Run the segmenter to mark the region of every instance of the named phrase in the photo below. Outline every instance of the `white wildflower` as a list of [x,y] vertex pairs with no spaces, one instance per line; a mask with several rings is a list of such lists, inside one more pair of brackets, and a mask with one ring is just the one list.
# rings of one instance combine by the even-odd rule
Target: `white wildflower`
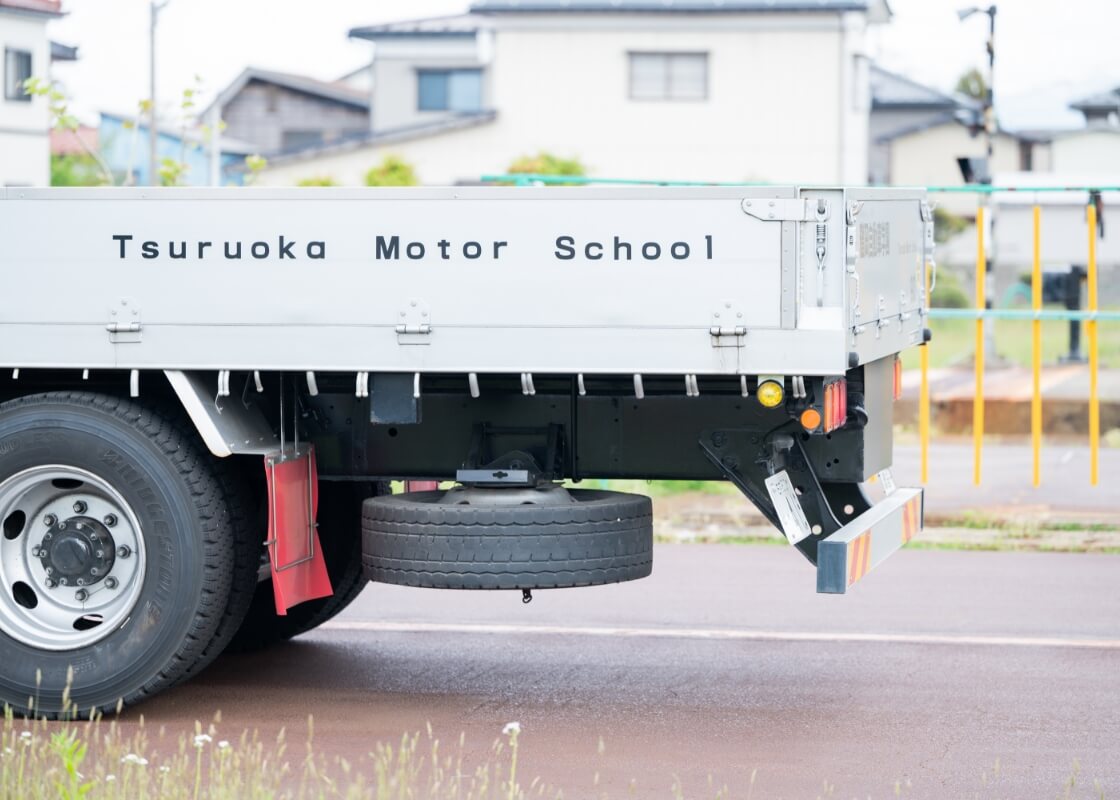
[[201,748],[212,742],[212,737],[207,734],[198,734],[193,739],[193,743],[196,748]]
[[31,739],[33,735],[30,731],[21,731],[20,738],[26,740]]
[[116,781],[116,776],[113,774],[109,774],[105,776],[105,781],[108,782],[112,782]]
[[231,746],[229,740],[220,740],[217,745],[218,749],[223,750],[228,750]]
[[149,762],[147,759],[133,753],[130,753],[121,758],[121,763],[126,764],[130,764],[140,766],[147,766]]
[[6,756],[10,756],[14,754],[14,753],[13,749],[9,747],[5,747],[2,753]]
[[507,723],[503,729],[502,733],[507,736],[520,733],[521,729],[521,724],[516,721]]
[[170,767],[166,765],[165,765],[159,768],[160,773],[166,774],[170,772]]

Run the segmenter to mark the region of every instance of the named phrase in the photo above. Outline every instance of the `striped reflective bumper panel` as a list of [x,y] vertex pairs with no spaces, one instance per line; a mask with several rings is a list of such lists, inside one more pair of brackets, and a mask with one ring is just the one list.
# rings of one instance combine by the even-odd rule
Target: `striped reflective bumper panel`
[[900,488],[835,533],[819,543],[817,555],[817,589],[823,593],[843,593],[920,532],[922,524],[923,489]]

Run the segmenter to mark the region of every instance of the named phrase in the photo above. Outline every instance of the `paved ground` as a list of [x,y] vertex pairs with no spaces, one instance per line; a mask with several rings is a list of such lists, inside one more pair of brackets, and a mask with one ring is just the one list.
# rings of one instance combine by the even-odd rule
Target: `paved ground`
[[523,726],[522,772],[565,788],[565,797],[667,797],[675,774],[691,797],[712,797],[707,776],[744,798],[757,769],[753,797],[896,797],[895,781],[903,781],[901,797],[1056,797],[1080,761],[1079,786],[1099,781],[1105,798],[1120,795],[1120,584],[1120,556],[902,551],[847,597],[814,595],[812,570],[793,551],[772,547],[666,544],[657,550],[655,576],[632,584],[538,595],[527,607],[512,593],[455,593],[372,585],[346,615],[322,631],[264,654],[224,657],[202,677],[129,713],[174,729],[221,708],[225,736],[243,727],[302,731],[308,713],[315,714],[318,745],[356,760],[378,739],[391,740],[430,721],[446,742],[465,732],[469,753],[482,759],[504,723],[517,719]]
[[[971,441],[952,440],[948,443],[934,442],[930,452],[930,483],[927,493],[927,514],[955,517],[968,510],[987,514],[991,517],[1055,518],[1120,523],[1120,505],[1116,493],[1116,481],[1120,473],[1120,449],[1102,448],[1100,455],[1100,484],[1094,488],[1089,482],[1089,448],[1082,444],[1074,445],[1059,441],[1045,441],[1042,449],[1041,487],[1031,486],[1032,452],[1029,444],[988,444],[983,450],[981,487],[973,486],[973,449]],[[895,448],[894,478],[899,485],[920,485],[920,449],[912,445],[900,445]]]
[[[1040,376],[1043,432],[1047,434],[1085,438],[1088,430],[1089,371],[1086,364],[1069,365],[1045,365]],[[984,380],[985,412],[985,432],[992,435],[1029,435],[1031,428],[1031,401],[1033,394],[1033,375],[1029,368],[1008,366],[985,371]],[[971,366],[930,369],[931,422],[935,430],[951,434],[971,434],[976,377]],[[1099,373],[1100,431],[1106,432],[1120,427],[1120,369],[1100,369]],[[919,370],[911,369],[903,373],[903,396],[895,406],[895,424],[917,426],[918,404],[921,376]]]

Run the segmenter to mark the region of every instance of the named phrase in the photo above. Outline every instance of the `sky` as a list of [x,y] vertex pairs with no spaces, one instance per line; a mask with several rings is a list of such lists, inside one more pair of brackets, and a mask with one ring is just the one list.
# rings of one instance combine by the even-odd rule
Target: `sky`
[[[380,22],[463,12],[470,0],[172,0],[160,14],[158,89],[161,104],[174,105],[184,88],[193,85],[197,75],[210,95],[227,85],[247,64],[331,80],[369,61],[369,44],[346,39],[349,28]],[[1115,36],[1120,27],[1120,2],[1104,0],[1000,0],[997,17],[995,89],[1000,120],[1009,128],[1076,127],[1081,117],[1065,108],[1070,99],[1120,85],[1120,52]],[[63,0],[67,17],[50,25],[53,39],[80,47],[80,62],[57,65],[56,76],[63,81],[82,117],[91,119],[98,109],[130,114],[148,93],[148,0]],[[987,17],[979,14],[961,23],[955,12],[970,0],[889,0],[895,18],[874,30],[868,41],[869,54],[884,66],[946,91],[952,88],[958,76],[973,66],[984,66]]]

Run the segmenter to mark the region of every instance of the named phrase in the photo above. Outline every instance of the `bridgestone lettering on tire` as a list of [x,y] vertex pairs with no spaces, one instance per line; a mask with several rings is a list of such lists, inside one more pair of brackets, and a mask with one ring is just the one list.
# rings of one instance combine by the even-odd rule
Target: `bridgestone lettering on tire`
[[476,589],[538,589],[589,586],[632,580],[648,576],[652,569],[652,507],[648,497],[605,491],[569,490],[575,502],[567,505],[453,505],[439,503],[444,492],[422,492],[369,499],[363,506],[363,566],[370,581],[433,588]]
[[[222,644],[219,630],[230,602],[235,558],[230,514],[211,457],[200,446],[193,431],[134,402],[97,394],[60,392],[20,398],[0,405],[0,485],[11,487],[2,496],[4,521],[0,629],[0,700],[19,712],[47,715],[115,709],[119,701],[129,704],[177,683],[207,661]],[[95,619],[76,619],[72,639],[58,621],[76,603],[113,609],[91,636],[85,626],[98,624]],[[120,614],[112,597],[138,579],[137,594]],[[41,487],[29,491],[22,487],[35,476],[44,476]],[[56,553],[42,543],[66,541]],[[72,707],[62,706],[68,681]],[[71,476],[53,480],[54,471]],[[115,560],[105,544],[112,541]]]

